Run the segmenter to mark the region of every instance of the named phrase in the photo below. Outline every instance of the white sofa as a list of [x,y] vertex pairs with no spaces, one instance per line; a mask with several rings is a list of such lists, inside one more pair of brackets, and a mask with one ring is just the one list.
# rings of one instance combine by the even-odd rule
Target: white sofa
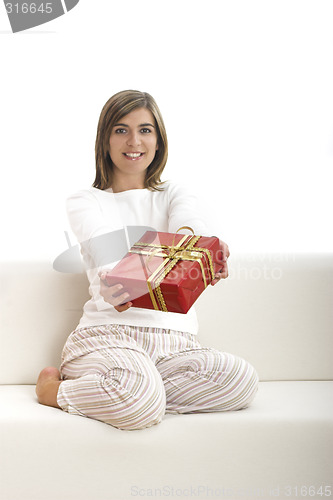
[[332,352],[333,256],[328,254],[274,255],[239,255],[230,257],[230,278],[206,290],[196,303],[202,343],[243,356],[255,366],[260,376],[259,391],[251,407],[243,411],[209,414],[167,415],[161,424],[142,431],[121,431],[105,424],[37,404],[34,385],[40,369],[48,365],[59,365],[61,350],[67,336],[77,323],[87,294],[87,281],[83,274],[64,274],[54,271],[50,262],[1,263],[0,438],[0,500],[121,500],[157,498],[180,499],[294,499],[309,498],[322,499],[332,497],[333,457]]

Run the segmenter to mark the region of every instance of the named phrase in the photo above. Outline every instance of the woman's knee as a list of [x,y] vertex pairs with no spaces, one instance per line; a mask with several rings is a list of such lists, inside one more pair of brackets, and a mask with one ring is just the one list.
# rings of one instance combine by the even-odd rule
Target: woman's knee
[[232,409],[239,410],[247,408],[252,402],[256,395],[258,390],[259,378],[258,374],[254,367],[247,361],[242,358],[234,357],[236,366],[239,367],[232,383],[234,396],[232,403]]
[[164,395],[158,394],[152,394],[150,398],[141,401],[134,398],[130,398],[120,411],[114,412],[111,407],[109,414],[105,416],[104,422],[113,426],[121,430],[138,430],[148,428],[161,422],[165,413],[166,404]]
[[242,409],[248,407],[254,399],[258,389],[259,378],[256,370],[248,361],[240,357],[225,353],[229,367],[229,375],[226,380],[228,381],[227,387],[230,390],[231,400],[230,399],[231,409]]
[[168,411],[174,411],[180,413],[208,411],[218,411],[237,410],[247,407],[252,401],[258,389],[258,376],[251,364],[239,357],[210,348],[203,349],[191,352],[187,352],[174,358],[168,358],[159,363],[159,370],[165,384],[168,402],[167,407]]
[[104,373],[88,373],[81,377],[71,380],[65,380],[60,386],[58,397],[59,406],[64,410],[70,413],[85,416],[111,425],[120,429],[129,430],[142,429],[159,423],[162,419],[165,412],[166,400],[164,385],[158,372],[148,367],[143,368],[136,365],[136,369],[129,369],[118,367],[112,369]]
[[165,413],[166,403],[165,389],[161,380],[156,379],[156,377],[146,377],[140,380],[140,384],[135,388],[130,391],[124,387],[116,386],[112,382],[110,388],[110,381],[105,381],[104,385],[108,386],[107,390],[113,392],[112,397],[114,404],[110,405],[108,414],[104,420],[107,423],[121,430],[137,430],[147,428],[160,423]]
[[245,361],[245,362],[247,366],[247,378],[248,382],[247,384],[247,388],[245,392],[246,395],[243,407],[244,408],[248,407],[252,402],[257,393],[259,385],[259,376],[256,370],[249,362]]

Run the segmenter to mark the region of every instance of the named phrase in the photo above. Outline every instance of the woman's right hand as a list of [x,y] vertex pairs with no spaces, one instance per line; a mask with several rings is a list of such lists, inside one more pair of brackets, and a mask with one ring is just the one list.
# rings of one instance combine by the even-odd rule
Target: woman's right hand
[[99,273],[100,281],[100,294],[106,302],[112,305],[118,312],[122,312],[129,309],[132,305],[131,301],[124,304],[129,295],[128,293],[124,293],[118,296],[116,296],[121,290],[124,287],[120,284],[112,286],[108,286],[106,279],[107,271],[103,271]]

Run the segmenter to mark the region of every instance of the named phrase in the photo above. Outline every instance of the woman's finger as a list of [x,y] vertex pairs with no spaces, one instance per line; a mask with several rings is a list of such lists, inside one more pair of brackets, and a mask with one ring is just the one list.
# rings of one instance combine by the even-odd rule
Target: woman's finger
[[119,293],[123,288],[123,286],[119,284],[118,285],[108,286],[101,278],[100,293],[104,300],[114,306],[117,306],[124,303],[129,298],[129,294],[127,292],[121,293],[123,294],[118,295]]
[[125,303],[128,298],[129,298],[129,294],[125,292],[125,293],[122,294],[116,297],[113,297],[111,298],[112,302],[110,300],[110,304],[111,302],[113,306],[117,306]]
[[129,309],[132,305],[132,303],[131,302],[127,302],[126,304],[119,306],[115,306],[115,308],[118,312],[122,312]]
[[215,274],[215,278],[214,279],[210,284],[214,286],[217,283],[222,279],[226,279],[228,276],[228,268],[226,263],[225,263],[220,271]]
[[223,262],[226,262],[230,255],[230,253],[229,248],[227,244],[221,240],[220,239],[221,251],[222,249]]

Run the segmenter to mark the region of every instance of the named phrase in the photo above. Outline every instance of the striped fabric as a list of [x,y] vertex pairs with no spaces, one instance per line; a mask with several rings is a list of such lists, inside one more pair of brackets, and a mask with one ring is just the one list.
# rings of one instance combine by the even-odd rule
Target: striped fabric
[[119,325],[104,325],[99,327],[85,328],[74,331],[69,337],[63,350],[61,367],[62,379],[58,394],[58,403],[61,408],[69,413],[97,419],[123,430],[143,429],[159,423],[165,413],[187,413],[238,410],[248,406],[256,394],[258,385],[258,376],[253,367],[243,359],[214,349],[202,347],[193,335],[177,331]]

